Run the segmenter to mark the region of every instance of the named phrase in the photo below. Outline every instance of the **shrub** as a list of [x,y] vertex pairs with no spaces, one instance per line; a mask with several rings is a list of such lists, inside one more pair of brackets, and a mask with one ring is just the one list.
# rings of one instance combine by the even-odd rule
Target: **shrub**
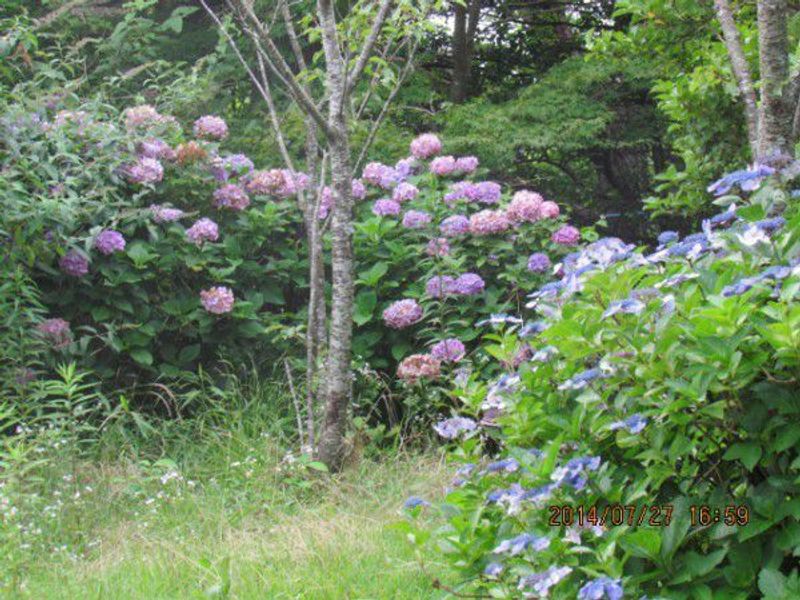
[[[759,591],[767,598],[793,598],[800,593],[795,558],[800,548],[797,495],[800,464],[797,383],[800,354],[800,215],[793,204],[780,216],[788,198],[781,186],[793,176],[788,169],[769,178],[742,208],[734,205],[703,224],[703,231],[680,240],[670,234],[655,251],[621,249],[619,240],[603,239],[583,247],[557,267],[563,277],[532,292],[527,306],[541,316],[541,322],[506,321],[484,336],[485,352],[497,359],[506,372],[492,383],[474,376],[455,386],[464,413],[480,421],[480,428],[442,428],[451,437],[461,438],[451,454],[461,466],[441,510],[446,523],[432,534],[447,561],[460,573],[459,591],[471,590],[497,597],[611,598],[749,598]],[[745,171],[729,176],[727,182],[748,188],[764,179],[764,173]],[[401,525],[416,543],[422,544],[432,533],[412,521]],[[490,438],[501,446],[500,455],[486,460],[482,440]],[[514,359],[524,348],[526,359],[516,368]]]

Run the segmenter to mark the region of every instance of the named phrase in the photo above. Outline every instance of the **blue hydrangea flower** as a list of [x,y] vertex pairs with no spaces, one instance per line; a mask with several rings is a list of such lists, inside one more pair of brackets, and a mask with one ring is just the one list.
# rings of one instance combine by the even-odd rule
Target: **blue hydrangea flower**
[[472,431],[477,428],[477,423],[472,419],[465,417],[454,417],[438,422],[433,428],[440,436],[446,439],[454,439],[463,433]]
[[656,288],[668,287],[669,288],[675,287],[685,282],[699,277],[699,274],[695,273],[682,273],[670,277],[660,282],[655,284]]
[[768,234],[770,234],[776,231],[785,225],[786,221],[785,218],[779,216],[774,218],[761,220],[753,224],[757,227],[762,231]]
[[727,210],[717,214],[707,220],[710,226],[714,228],[719,227],[725,227],[731,224],[737,220],[738,216],[736,213],[736,205],[732,203]]
[[601,377],[603,373],[597,368],[593,368],[582,372],[574,376],[558,386],[558,390],[579,390],[585,388],[593,381]]
[[658,236],[657,241],[660,246],[664,246],[668,244],[679,240],[679,233],[669,230],[663,232]]
[[638,315],[644,310],[645,304],[638,299],[627,299],[611,302],[608,307],[603,313],[602,318],[603,319],[622,313],[623,314],[631,314]]
[[708,192],[716,196],[721,196],[728,193],[733,187],[737,185],[744,191],[752,191],[758,188],[764,178],[775,173],[775,169],[769,166],[757,164],[746,170],[739,170],[726,175],[706,188]]
[[563,284],[561,281],[553,281],[542,286],[535,292],[534,292],[528,296],[529,298],[536,299],[543,297],[552,297],[557,295],[559,291],[561,291]]
[[558,354],[558,348],[549,345],[542,348],[535,352],[531,360],[533,362],[545,363],[550,361],[552,358]]
[[540,573],[535,573],[521,578],[518,585],[519,591],[532,591],[535,597],[544,598],[549,595],[549,590],[569,575],[572,571],[572,567],[560,567],[553,565],[545,571]]
[[520,464],[514,457],[492,462],[487,465],[486,472],[493,473],[502,471],[509,473],[519,470]]
[[582,490],[588,481],[586,476],[586,472],[591,471],[596,471],[599,467],[601,463],[600,457],[580,457],[569,460],[565,466],[555,469],[551,476],[554,485],[558,486],[565,484],[578,491]]
[[493,562],[487,565],[483,572],[487,577],[495,578],[502,574],[504,567],[501,563]]
[[415,496],[411,496],[405,501],[404,506],[407,509],[411,509],[422,506],[430,506],[430,503],[421,498]]
[[752,224],[746,228],[743,233],[737,234],[738,241],[745,246],[749,247],[753,247],[761,243],[768,244],[770,243],[770,239],[765,231],[755,224]]
[[609,428],[610,430],[627,429],[630,433],[635,435],[641,432],[646,426],[648,422],[647,418],[637,413],[624,420],[617,421],[611,424]]
[[516,537],[502,541],[492,552],[496,554],[508,554],[512,556],[520,554],[526,550],[531,549],[538,552],[543,550],[549,547],[550,542],[549,538],[536,536],[531,534],[524,533]]
[[505,324],[518,325],[523,323],[523,319],[505,314],[492,314],[489,318],[478,322],[475,326],[483,326],[487,324],[490,324],[494,326]]
[[485,399],[481,406],[481,410],[500,409],[505,409],[505,397],[515,392],[519,385],[520,381],[519,375],[505,374],[490,386]]
[[536,321],[534,322],[530,322],[525,324],[519,332],[519,336],[524,339],[536,336],[545,331],[549,326],[548,324],[541,321]]
[[612,579],[608,577],[600,577],[589,582],[580,589],[578,595],[578,600],[621,600],[623,597],[623,590],[620,579]]

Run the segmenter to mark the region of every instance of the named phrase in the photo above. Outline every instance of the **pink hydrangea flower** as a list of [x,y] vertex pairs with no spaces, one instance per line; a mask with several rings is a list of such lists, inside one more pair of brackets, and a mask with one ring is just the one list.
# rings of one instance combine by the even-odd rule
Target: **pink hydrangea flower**
[[427,212],[415,210],[410,210],[405,213],[402,222],[403,227],[410,229],[419,229],[425,227],[432,219],[431,215]]
[[399,174],[391,167],[378,162],[371,162],[364,167],[361,178],[370,184],[386,189],[391,189],[399,181]]
[[164,160],[171,161],[175,160],[177,156],[176,152],[163,140],[159,138],[149,138],[138,144],[138,153],[141,157]]
[[425,354],[415,354],[406,358],[399,364],[397,372],[397,377],[412,384],[422,378],[436,378],[440,376],[440,361],[432,356]]
[[448,240],[445,238],[434,238],[429,241],[426,247],[426,253],[430,256],[440,257],[449,255],[450,251],[450,246]]
[[477,157],[473,156],[464,156],[456,159],[455,170],[463,174],[467,174],[471,173],[475,171],[479,165],[479,161]]
[[465,200],[470,198],[474,194],[473,190],[474,184],[467,181],[460,181],[451,185],[450,190],[443,198],[445,203],[450,204],[458,200]]
[[61,271],[66,274],[75,277],[80,277],[88,273],[88,261],[84,256],[84,255],[76,250],[71,250],[64,254],[59,261],[59,266]]
[[61,349],[67,346],[72,340],[72,335],[69,322],[60,318],[52,318],[42,322],[37,326],[37,330],[41,337],[49,343],[55,349]]
[[141,128],[145,128],[168,123],[175,123],[174,117],[162,115],[152,106],[146,104],[128,108],[123,112],[126,128],[130,130]]
[[466,352],[464,344],[458,338],[449,338],[432,345],[430,355],[443,362],[458,362],[463,358]]
[[405,300],[396,301],[383,311],[383,319],[388,326],[395,329],[401,329],[419,322],[423,316],[423,311],[421,306],[413,299],[403,299]]
[[299,191],[306,190],[310,182],[309,176],[303,173],[294,173],[287,169],[272,169],[270,170],[255,171],[247,177],[245,187],[248,192],[255,195],[270,195],[282,198],[287,198],[293,196]]
[[419,194],[418,188],[412,184],[405,182],[401,182],[395,187],[392,195],[392,199],[400,203],[412,200]]
[[430,164],[430,172],[438,176],[447,176],[455,172],[456,168],[456,162],[454,156],[441,156],[432,160]]
[[555,218],[559,216],[560,212],[559,206],[555,202],[549,201],[544,201],[541,206],[542,218],[546,219],[550,219]]
[[157,223],[174,222],[185,216],[185,214],[182,210],[161,205],[152,204],[149,208],[155,222]]
[[215,140],[224,140],[228,135],[228,127],[226,123],[222,118],[212,115],[206,115],[199,118],[194,122],[193,129],[194,135],[199,138]]
[[425,133],[414,139],[410,144],[410,151],[413,156],[420,159],[426,159],[441,152],[442,144],[439,138],[435,134],[429,133]]
[[333,190],[329,186],[325,186],[322,191],[321,194],[319,209],[318,214],[318,218],[322,220],[326,219],[334,204],[334,197]]
[[560,245],[576,245],[580,238],[580,234],[579,230],[572,226],[568,225],[565,225],[552,234],[552,241]]
[[194,223],[186,232],[188,239],[200,247],[205,241],[217,241],[219,234],[218,225],[210,219],[206,218],[201,218]]
[[214,191],[213,198],[213,205],[217,208],[228,208],[232,210],[239,211],[243,210],[250,205],[250,199],[245,190],[235,184],[227,184]]
[[126,169],[126,173],[129,180],[134,183],[143,184],[153,184],[162,181],[164,172],[163,166],[157,159],[145,157],[140,157],[136,163]]
[[231,312],[235,301],[233,293],[231,289],[223,286],[217,286],[200,292],[200,296],[201,302],[205,310],[213,314],[223,314]]
[[399,214],[401,210],[401,205],[396,201],[388,199],[379,199],[373,203],[372,210],[373,214],[380,216],[395,216]]
[[470,218],[470,230],[473,235],[487,235],[501,233],[507,230],[510,226],[510,222],[504,211],[500,210],[484,210],[474,214]]
[[535,222],[543,218],[542,213],[542,205],[544,201],[543,197],[538,193],[526,190],[522,190],[515,193],[511,201],[507,207],[506,212],[511,222],[517,224],[525,222]]
[[466,191],[467,198],[471,201],[475,201],[486,204],[496,204],[500,199],[502,191],[501,187],[498,183],[490,181],[483,181],[471,185]]
[[120,232],[113,230],[104,230],[99,233],[95,239],[94,245],[102,254],[109,255],[115,252],[124,250],[126,246],[126,242],[123,236]]
[[410,176],[414,174],[417,166],[417,159],[412,156],[400,160],[395,164],[394,171],[399,181],[407,179]]

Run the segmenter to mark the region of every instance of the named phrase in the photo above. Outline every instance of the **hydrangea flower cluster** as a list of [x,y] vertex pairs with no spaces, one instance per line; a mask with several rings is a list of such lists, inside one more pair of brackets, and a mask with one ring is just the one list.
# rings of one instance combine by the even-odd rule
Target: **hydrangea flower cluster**
[[465,356],[466,350],[463,342],[456,338],[448,338],[434,344],[431,348],[430,352],[432,356],[443,362],[454,363],[459,361]]
[[410,383],[414,383],[423,378],[432,379],[438,378],[440,374],[440,361],[431,355],[425,354],[414,354],[402,360],[397,369],[397,375],[399,379],[406,381]]
[[452,440],[466,433],[473,431],[477,429],[477,423],[472,419],[464,417],[453,417],[444,420],[434,425],[434,429],[438,435],[445,439]]
[[54,349],[62,349],[70,344],[72,340],[72,335],[69,322],[60,318],[52,318],[43,321],[37,325],[37,330],[40,336],[51,345]]
[[225,139],[228,135],[228,127],[226,123],[222,118],[212,115],[206,115],[199,118],[194,122],[193,129],[194,135],[199,138],[219,141]]
[[405,182],[401,182],[393,189],[392,200],[400,203],[412,200],[419,194],[418,188],[413,184]]
[[73,277],[80,277],[87,274],[89,264],[87,259],[83,254],[76,250],[70,250],[63,255],[59,261],[59,266],[62,272]]
[[215,156],[212,160],[210,166],[210,172],[217,181],[221,182],[225,182],[234,177],[246,176],[254,172],[255,166],[251,159],[243,154],[232,154],[224,156]]
[[456,159],[452,156],[446,155],[448,156],[439,156],[432,160],[430,164],[430,172],[434,174],[442,177],[450,175],[456,171]]
[[155,184],[163,180],[164,170],[162,164],[156,158],[140,157],[136,162],[125,169],[126,176],[131,182],[139,184]]
[[423,159],[427,159],[438,154],[442,149],[442,141],[434,134],[430,133],[426,133],[419,136],[412,141],[410,145],[411,154],[416,158]]
[[310,177],[304,173],[295,173],[287,169],[272,169],[264,171],[255,171],[246,177],[245,188],[250,194],[259,195],[271,195],[280,198],[288,198],[295,195],[300,191],[307,189],[310,183]]
[[233,292],[230,288],[222,286],[217,286],[200,292],[200,300],[205,310],[213,314],[225,314],[231,312],[235,301]]
[[162,160],[172,161],[177,159],[177,153],[163,140],[159,138],[149,138],[139,143],[138,148],[138,152],[141,157]]
[[534,273],[545,273],[549,271],[552,265],[550,258],[546,254],[539,252],[530,255],[527,265],[528,270]]
[[468,233],[470,230],[470,219],[463,215],[451,215],[443,220],[440,224],[439,228],[443,235],[449,237],[453,237]]
[[383,189],[392,189],[403,177],[393,168],[378,162],[372,162],[365,165],[362,174],[362,179],[372,185],[377,186]]
[[442,257],[450,254],[450,246],[447,238],[432,238],[426,246],[426,254],[433,257]]
[[505,212],[501,210],[484,210],[473,214],[470,218],[470,232],[474,235],[481,236],[506,232],[510,226],[509,220]]
[[226,208],[237,211],[245,210],[250,204],[250,199],[246,191],[238,185],[234,184],[227,184],[214,191],[213,198],[213,205],[217,208]]
[[562,245],[576,245],[580,238],[580,232],[574,227],[570,225],[565,225],[552,234],[552,241],[557,244]]
[[420,321],[423,316],[423,309],[414,299],[405,299],[395,302],[383,311],[383,319],[389,327],[396,329],[401,329],[412,325]]
[[204,217],[196,221],[186,232],[188,239],[197,245],[201,247],[205,241],[213,242],[218,240],[219,236],[219,232],[218,225],[210,219]]
[[123,235],[119,232],[115,230],[104,230],[96,236],[94,244],[98,251],[105,255],[109,255],[115,252],[123,251],[127,245]]
[[133,130],[141,128],[147,129],[156,126],[175,123],[174,117],[161,115],[153,106],[146,104],[128,108],[122,113],[127,130]]
[[156,223],[164,223],[177,221],[185,216],[185,212],[180,209],[168,207],[161,205],[152,204],[149,208],[153,218]]
[[405,228],[412,229],[417,229],[424,228],[432,219],[431,215],[423,211],[413,210],[409,210],[404,215],[402,223]]
[[373,203],[372,210],[373,214],[380,216],[397,216],[401,211],[401,207],[399,203],[393,200],[387,199],[379,199]]

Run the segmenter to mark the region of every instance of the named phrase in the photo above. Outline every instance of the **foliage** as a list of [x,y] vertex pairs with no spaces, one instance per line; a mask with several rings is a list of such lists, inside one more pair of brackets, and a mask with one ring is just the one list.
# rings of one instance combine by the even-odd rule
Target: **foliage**
[[[794,202],[778,217],[788,198],[782,184],[794,177],[795,167],[771,178],[740,209],[733,206],[703,225],[703,232],[678,241],[675,234],[666,235],[655,253],[612,253],[617,242],[605,239],[582,249],[558,285],[532,293],[529,307],[545,316],[546,327],[533,342],[526,342],[512,326],[486,335],[486,350],[506,365],[523,344],[531,343],[540,355],[489,386],[476,377],[456,388],[466,413],[477,417],[489,404],[501,411],[495,422],[467,433],[452,455],[463,466],[441,509],[447,523],[433,533],[445,558],[463,575],[459,589],[480,589],[498,598],[547,591],[555,598],[623,597],[676,598],[748,598],[759,591],[767,597],[788,598],[797,595],[797,572],[791,557],[798,552],[797,504],[798,439],[796,391],[800,353],[800,266],[800,215]],[[487,464],[481,442],[484,435],[502,446],[502,452]],[[744,171],[733,174],[725,181],[759,182],[760,173]],[[421,545],[431,533],[411,523],[403,526]]]

